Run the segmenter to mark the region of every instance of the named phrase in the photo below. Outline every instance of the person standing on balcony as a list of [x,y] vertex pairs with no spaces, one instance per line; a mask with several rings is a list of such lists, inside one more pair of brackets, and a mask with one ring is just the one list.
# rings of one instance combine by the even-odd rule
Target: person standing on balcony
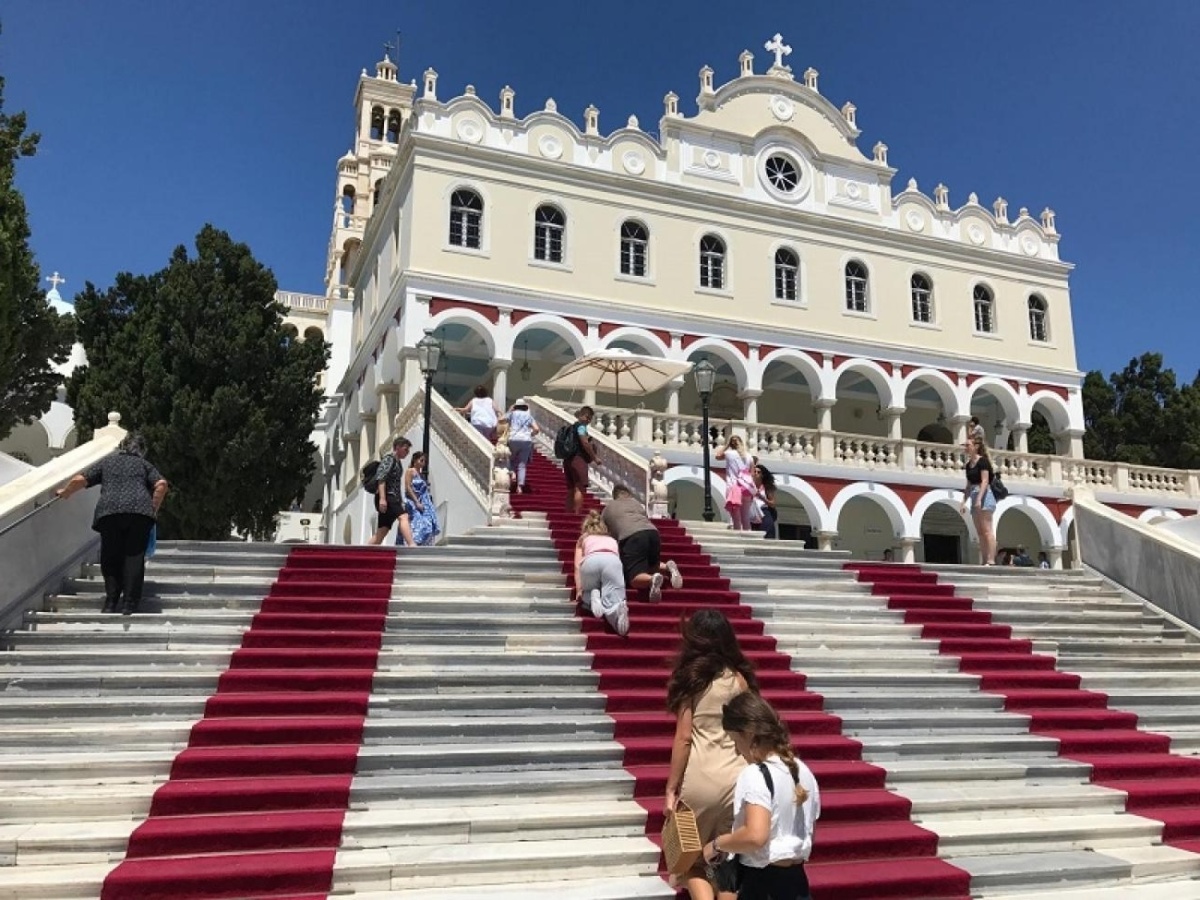
[[565,504],[566,511],[577,514],[582,511],[583,501],[589,482],[588,465],[596,461],[595,447],[590,437],[588,428],[594,416],[594,409],[590,406],[583,406],[578,410],[576,421],[572,426],[575,435],[573,450],[562,460],[567,490]]
[[80,490],[100,484],[101,492],[94,514],[93,529],[101,534],[100,564],[105,588],[105,600],[102,611],[108,613],[116,612],[119,604],[123,615],[129,615],[137,611],[143,592],[146,548],[160,507],[168,491],[168,483],[153,464],[145,459],[146,445],[141,435],[130,432],[121,442],[116,452],[109,454],[69,481],[55,494],[64,500]]
[[661,563],[661,537],[656,527],[647,515],[644,504],[637,500],[628,487],[618,484],[612,489],[612,499],[604,508],[603,521],[608,533],[617,541],[626,587],[648,591],[648,599],[652,604],[661,600],[664,580],[669,578],[671,586],[676,589],[683,587],[683,580],[678,565],[672,560]]
[[978,417],[976,416],[971,416],[968,422],[968,439],[978,438],[986,444],[986,433]]
[[471,425],[490,442],[494,442],[496,428],[501,414],[489,394],[487,387],[479,384],[474,390],[474,397],[468,404],[456,410],[467,417]]
[[993,519],[997,504],[990,488],[993,471],[983,439],[978,437],[969,437],[964,446],[967,456],[965,469],[966,486],[960,512],[966,514],[969,508],[979,538],[981,563],[986,566],[994,565],[996,546]]
[[752,472],[753,468],[753,459],[746,449],[743,441],[739,436],[731,434],[725,447],[721,452],[726,464],[726,488],[724,505],[729,512],[734,530],[750,530],[754,498],[757,492]]
[[[425,469],[427,462],[427,452],[419,451],[412,455],[408,470],[404,473],[405,495],[405,506],[411,529],[411,541],[416,546],[432,546],[440,532],[436,510],[429,485],[425,478]],[[396,544],[403,543],[404,536],[402,532],[397,534]]]
[[574,579],[577,601],[596,618],[603,617],[622,638],[628,634],[629,624],[626,588],[617,541],[610,535],[598,511],[592,509],[583,521],[574,556]]
[[399,536],[406,546],[415,546],[409,517],[405,504],[404,490],[405,486],[402,460],[408,456],[411,448],[411,441],[403,436],[394,440],[392,452],[383,457],[375,476],[378,482],[376,493],[376,504],[378,511],[377,529],[367,543],[378,546],[385,540],[393,525],[399,522]]
[[[734,787],[745,763],[721,722],[723,705],[746,691],[757,693],[759,689],[753,667],[741,649],[736,634],[727,618],[716,609],[702,609],[692,614],[683,624],[681,648],[668,683],[667,708],[677,719],[663,808],[669,815],[681,800],[695,813],[700,840],[705,844],[732,829],[734,814]],[[735,900],[736,893],[717,893],[705,874],[704,859],[699,859],[693,869],[682,877],[692,900]]]
[[518,397],[507,415],[508,429],[508,446],[510,451],[509,464],[516,480],[516,492],[527,493],[526,476],[527,467],[532,457],[534,437],[540,433],[540,429],[529,410],[527,400]]

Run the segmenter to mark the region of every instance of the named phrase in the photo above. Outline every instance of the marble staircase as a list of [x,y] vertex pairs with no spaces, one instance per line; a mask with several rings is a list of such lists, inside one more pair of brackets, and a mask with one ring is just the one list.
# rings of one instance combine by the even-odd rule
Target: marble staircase
[[[864,744],[864,759],[887,768],[889,787],[912,800],[914,821],[939,835],[939,856],[971,873],[973,896],[1044,898],[1186,898],[1200,891],[1200,855],[1163,844],[1163,823],[1126,812],[1126,794],[1090,783],[1091,766],[1059,756],[1057,739],[1029,733],[1029,715],[1006,710],[1003,696],[980,690],[981,676],[960,671],[957,658],[939,653],[937,640],[922,639],[920,625],[905,624],[905,614],[842,569],[843,560],[815,558],[791,544],[689,522],[689,528],[786,652],[850,733]],[[1111,708],[1137,713],[1142,728],[1171,735],[1173,752],[1191,755],[1200,750],[1200,643],[1142,603],[1081,572],[946,567],[938,577],[975,597],[974,608],[991,611],[1039,654],[1057,657],[1060,670],[1083,675],[1083,688],[1109,693]]]

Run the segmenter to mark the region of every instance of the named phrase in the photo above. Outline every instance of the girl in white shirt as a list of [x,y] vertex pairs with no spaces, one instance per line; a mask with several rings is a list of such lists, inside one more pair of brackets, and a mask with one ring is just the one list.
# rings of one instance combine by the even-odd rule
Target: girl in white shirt
[[750,530],[754,497],[757,491],[752,474],[753,460],[740,436],[731,435],[721,454],[726,464],[726,482],[725,507],[729,512],[734,530]]
[[706,861],[717,864],[728,854],[737,854],[739,900],[809,900],[810,894],[804,863],[811,855],[814,824],[820,813],[819,788],[810,769],[794,757],[787,728],[770,705],[757,694],[746,692],[730,700],[723,708],[722,723],[740,753],[750,763],[738,777],[734,795],[734,824],[731,833],[719,835],[703,848]]

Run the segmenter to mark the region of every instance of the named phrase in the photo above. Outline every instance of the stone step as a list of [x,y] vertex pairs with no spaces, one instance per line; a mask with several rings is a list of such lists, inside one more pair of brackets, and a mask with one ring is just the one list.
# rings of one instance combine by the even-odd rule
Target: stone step
[[1083,783],[1045,784],[970,783],[922,784],[908,785],[903,794],[912,801],[914,820],[920,823],[929,818],[945,819],[952,816],[973,820],[1003,818],[994,822],[998,832],[1003,832],[1006,817],[1023,817],[1035,812],[1044,815],[1087,815],[1124,812],[1126,798],[1125,793]]
[[1162,828],[1162,823],[1133,815],[1082,814],[1050,817],[1005,816],[1002,830],[991,817],[972,819],[928,815],[923,820],[924,824],[939,835],[939,855],[952,859],[967,856],[1003,855],[1015,844],[1035,844],[1043,852],[1055,850],[1085,850],[1110,846],[1132,846],[1158,843]]
[[[1085,888],[1074,886],[1061,886],[1046,890],[1044,885],[1055,883],[1052,876],[1024,887],[1012,888],[1001,887],[984,889],[980,900],[992,900],[999,897],[1018,897],[1022,900],[1200,900],[1200,881],[1183,881],[1173,878],[1168,886],[1156,881],[1145,883],[1125,883],[1112,886],[1091,885]],[[1116,856],[1116,850],[1105,850],[1105,855],[1111,857]]]
[[[535,884],[527,883],[521,875],[515,873],[511,882],[488,883],[486,894],[489,900],[644,900],[648,898],[661,898],[671,900],[676,897],[676,892],[658,875],[603,877],[599,874],[570,881],[546,880]],[[362,891],[353,893],[353,900],[468,900],[479,895],[479,891],[455,886],[423,889],[400,889],[381,892]]]

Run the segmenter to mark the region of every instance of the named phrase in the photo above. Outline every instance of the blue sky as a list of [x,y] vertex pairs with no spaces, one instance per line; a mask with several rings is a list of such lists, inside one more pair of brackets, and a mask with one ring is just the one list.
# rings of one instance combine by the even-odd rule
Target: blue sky
[[283,288],[321,292],[335,184],[335,161],[352,142],[355,77],[401,29],[400,76],[407,81],[431,65],[440,72],[439,95],[454,96],[469,82],[493,104],[504,83],[516,89],[518,116],[540,108],[549,95],[578,122],[589,102],[598,105],[605,133],[635,113],[647,130],[656,128],[663,94],[674,89],[692,113],[700,66],[713,65],[718,84],[735,76],[739,51],[751,48],[760,72],[768,65],[762,43],[778,30],[793,48],[792,69],[819,68],[822,92],[839,106],[848,99],[857,104],[861,149],[885,140],[900,189],[913,176],[927,193],[943,180],[956,207],[974,190],[985,205],[1003,194],[1011,208],[1056,209],[1063,257],[1077,265],[1072,284],[1079,366],[1110,371],[1146,349],[1158,351],[1188,381],[1200,367],[1196,284],[1200,283],[1200,194],[1193,154],[1199,144],[1200,1],[1158,0],[1136,4],[1093,0],[773,0],[585,4],[542,0],[459,0],[350,4],[336,0],[11,0],[0,5],[0,72],[7,78],[6,111],[25,109],[43,138],[38,156],[21,164],[17,178],[30,208],[34,247],[45,274],[61,269],[73,294],[87,280],[108,286],[116,272],[156,270],[207,221],[229,231],[273,268]]

